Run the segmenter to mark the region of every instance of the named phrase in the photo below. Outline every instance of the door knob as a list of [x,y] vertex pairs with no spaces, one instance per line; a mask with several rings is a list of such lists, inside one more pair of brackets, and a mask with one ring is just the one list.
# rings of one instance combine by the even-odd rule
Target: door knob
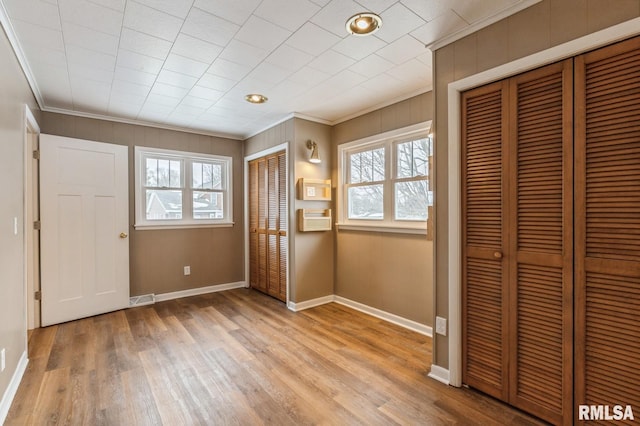
[[124,232],[121,232],[119,235],[120,238],[123,239],[127,238],[128,236],[128,234]]
[[499,259],[501,259],[503,256],[501,252],[499,251],[497,251],[493,253],[494,258]]

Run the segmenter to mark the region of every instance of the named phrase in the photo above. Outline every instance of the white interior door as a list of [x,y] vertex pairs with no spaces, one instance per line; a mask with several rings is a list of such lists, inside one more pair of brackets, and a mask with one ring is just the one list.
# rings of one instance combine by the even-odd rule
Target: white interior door
[[125,308],[129,299],[129,245],[127,237],[128,227],[128,147],[42,134],[40,138],[40,158],[41,259],[42,325],[45,326]]

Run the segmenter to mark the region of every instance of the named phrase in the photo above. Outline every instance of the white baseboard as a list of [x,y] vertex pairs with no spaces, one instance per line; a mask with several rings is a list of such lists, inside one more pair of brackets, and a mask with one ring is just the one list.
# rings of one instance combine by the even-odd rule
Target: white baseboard
[[9,384],[0,402],[0,425],[4,424],[10,408],[28,364],[29,361],[27,351],[24,351],[20,359]]
[[287,308],[292,311],[297,312],[307,309],[326,304],[330,303],[334,301],[334,294],[326,296],[297,303],[289,301]]
[[247,286],[246,282],[242,281],[240,282],[229,283],[196,288],[178,291],[168,293],[158,294],[155,295],[155,301],[157,302],[198,295],[234,289],[239,288],[246,288]]
[[416,332],[427,336],[432,337],[432,327],[405,318],[355,301],[339,296],[334,296],[334,300],[335,302],[349,307],[362,312],[384,320]]
[[338,303],[359,311],[392,323],[430,337],[432,337],[432,327],[396,315],[337,295],[329,295],[322,297],[297,303],[289,301],[288,308],[292,311],[296,312],[333,302]]
[[431,369],[428,375],[431,378],[447,385],[451,384],[450,383],[449,376],[449,370],[439,366],[432,364]]

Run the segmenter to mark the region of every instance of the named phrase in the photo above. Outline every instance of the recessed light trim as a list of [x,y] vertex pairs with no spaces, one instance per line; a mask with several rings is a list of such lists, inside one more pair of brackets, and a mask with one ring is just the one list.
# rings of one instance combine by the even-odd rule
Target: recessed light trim
[[368,13],[360,13],[353,16],[346,21],[346,28],[347,32],[352,35],[363,36],[372,34],[381,28],[382,24],[382,18],[376,14],[366,12]]
[[263,95],[259,94],[248,94],[244,97],[246,101],[254,104],[260,104],[264,103],[268,101],[268,98]]

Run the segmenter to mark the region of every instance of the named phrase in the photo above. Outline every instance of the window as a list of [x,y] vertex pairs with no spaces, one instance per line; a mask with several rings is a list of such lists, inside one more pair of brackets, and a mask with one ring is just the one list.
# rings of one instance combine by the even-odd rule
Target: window
[[191,153],[143,147],[135,147],[136,184],[135,189],[136,219],[136,229],[211,226],[232,226],[232,194],[231,175],[232,161],[230,157]]
[[423,125],[392,132],[339,146],[339,177],[338,226],[344,228],[368,228],[385,231],[427,233],[430,209],[433,204],[433,194],[430,188],[430,165],[433,152],[432,139],[425,129],[429,127]]

